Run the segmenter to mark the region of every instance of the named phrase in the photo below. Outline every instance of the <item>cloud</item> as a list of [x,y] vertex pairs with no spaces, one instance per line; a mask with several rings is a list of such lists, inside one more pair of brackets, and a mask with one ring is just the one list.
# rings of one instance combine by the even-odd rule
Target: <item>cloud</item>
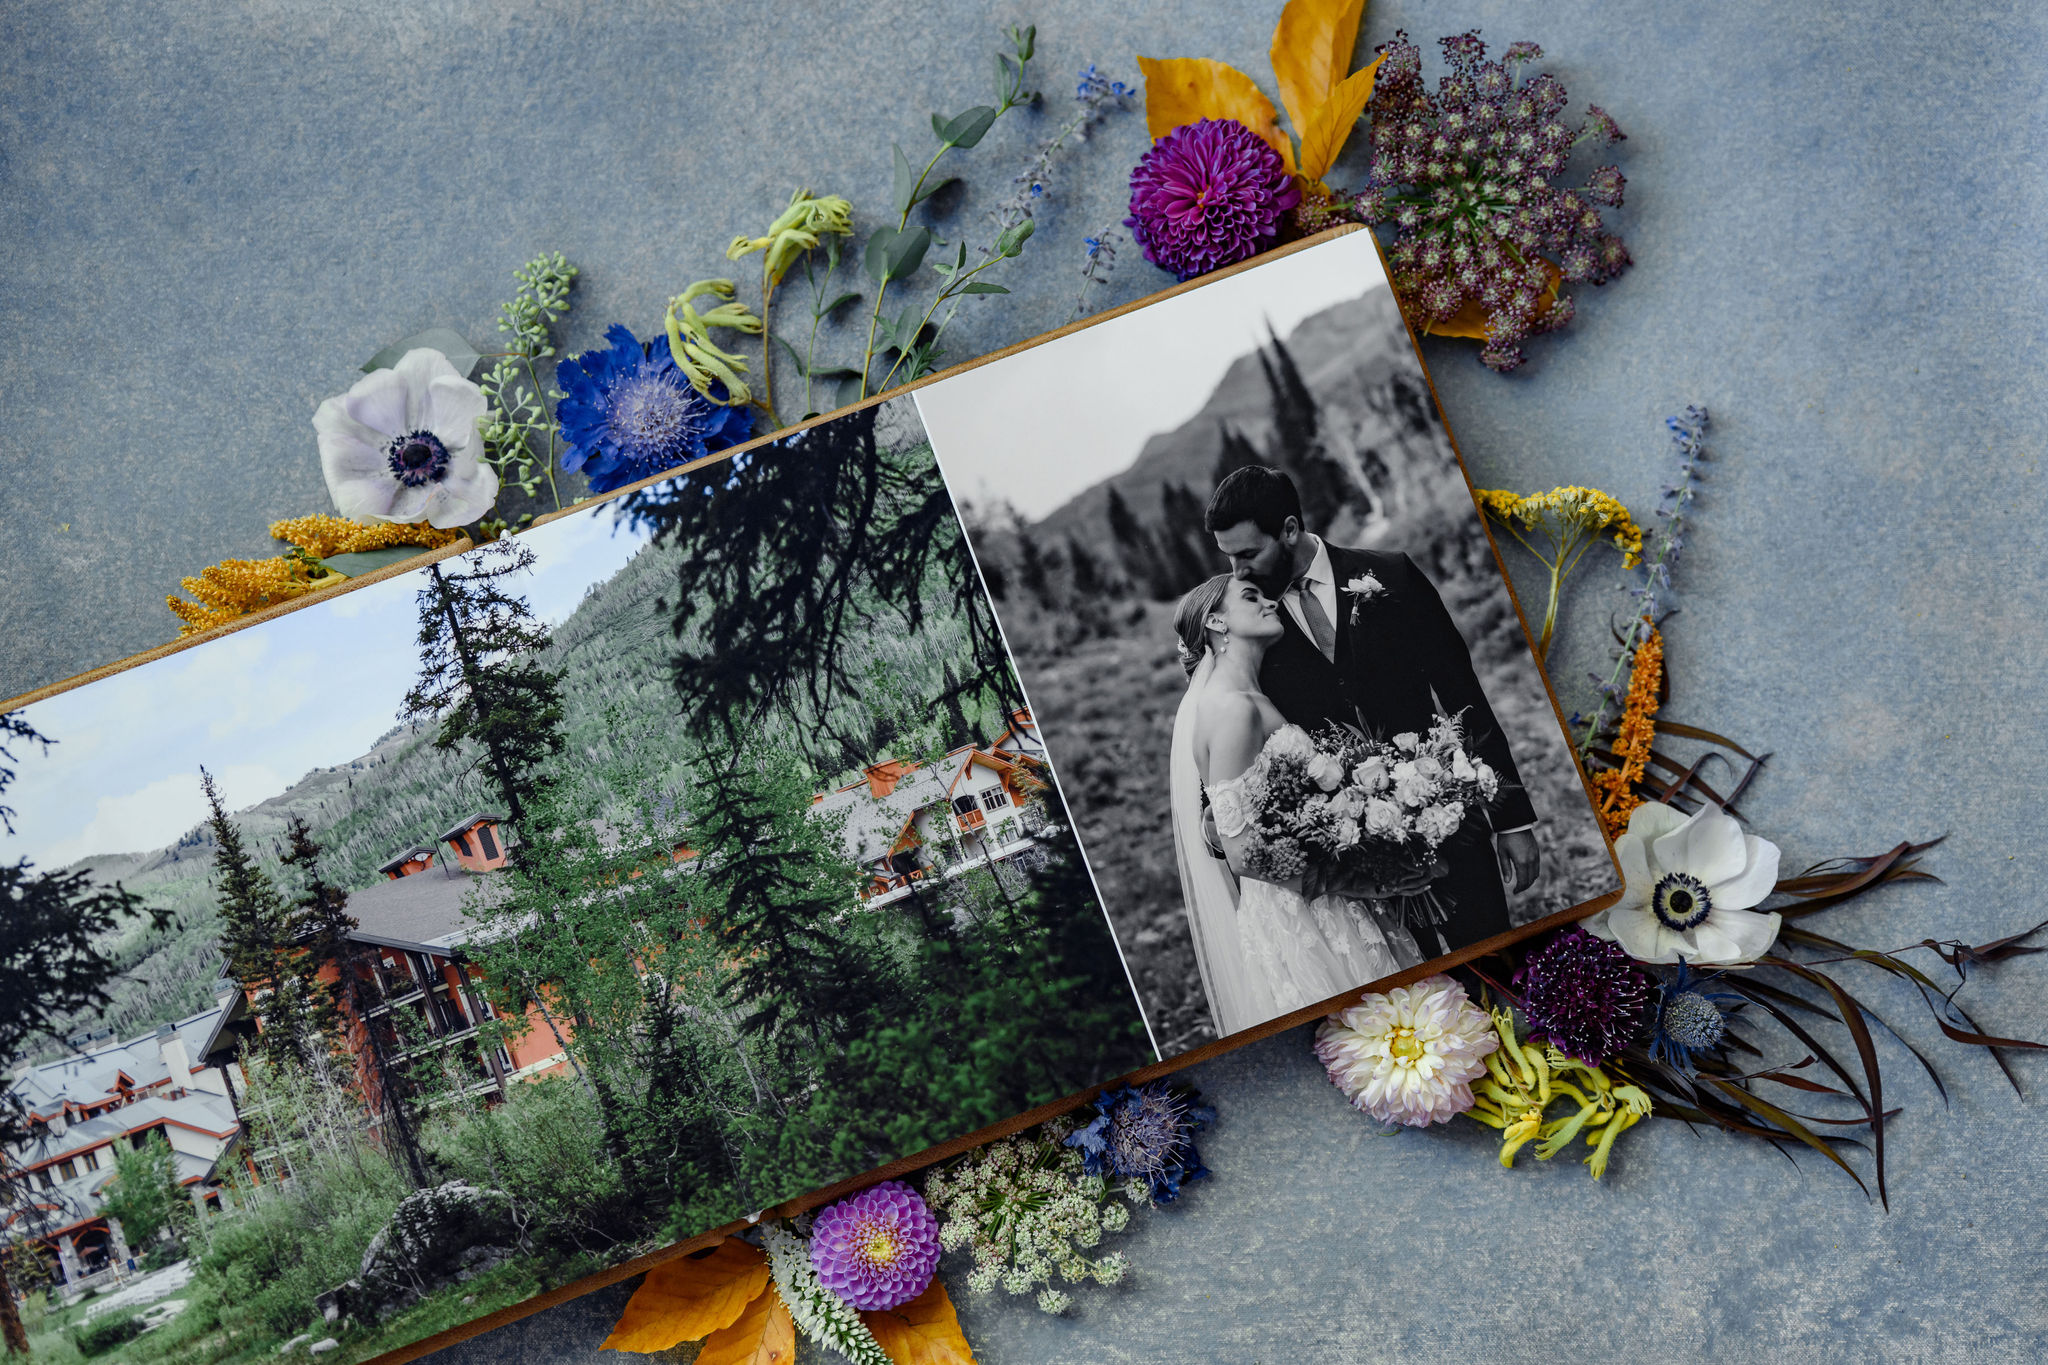
[[[94,854],[149,851],[171,843],[206,817],[208,812],[197,770],[157,779],[125,795],[100,797],[90,822],[77,835],[45,848],[38,863],[49,868],[62,867]],[[275,772],[260,764],[241,764],[222,769],[215,776],[228,810],[241,809],[278,792],[286,784]]]

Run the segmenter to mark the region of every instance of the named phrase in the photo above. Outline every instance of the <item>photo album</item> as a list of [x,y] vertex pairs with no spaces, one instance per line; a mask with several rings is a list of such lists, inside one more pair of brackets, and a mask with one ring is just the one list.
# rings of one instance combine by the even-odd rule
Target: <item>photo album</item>
[[449,1305],[422,1337],[615,1280],[665,1251],[831,1188],[930,1163],[1114,1080],[1309,1020],[1363,988],[1582,914],[1622,880],[1369,231],[1291,249],[562,513],[515,537],[427,557],[12,707],[45,745],[10,734],[15,855],[102,888],[126,973],[47,1047],[12,1064],[35,1216],[6,1230],[12,1254],[45,1257],[75,1284],[135,1256],[142,1163],[156,1162],[178,1216],[247,1242],[250,1266],[299,1232],[266,1187],[303,1181],[339,1209],[320,1241],[251,1276],[246,1307],[270,1321],[373,1321],[428,1299]]

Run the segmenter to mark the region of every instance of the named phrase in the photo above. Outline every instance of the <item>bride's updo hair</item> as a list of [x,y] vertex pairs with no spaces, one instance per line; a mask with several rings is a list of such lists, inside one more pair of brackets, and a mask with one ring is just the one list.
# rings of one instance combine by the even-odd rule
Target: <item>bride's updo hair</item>
[[1234,581],[1234,574],[1224,572],[1189,590],[1180,600],[1175,611],[1174,628],[1179,640],[1179,658],[1187,674],[1191,677],[1209,647],[1206,620],[1219,609],[1228,586]]

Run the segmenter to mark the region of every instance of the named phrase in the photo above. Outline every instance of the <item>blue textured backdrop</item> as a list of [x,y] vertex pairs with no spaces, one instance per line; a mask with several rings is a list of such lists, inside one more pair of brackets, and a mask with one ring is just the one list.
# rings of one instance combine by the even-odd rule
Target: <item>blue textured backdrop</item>
[[[737,7],[482,2],[169,6],[18,0],[0,12],[0,452],[0,696],[65,676],[168,638],[162,593],[219,556],[268,554],[268,520],[325,506],[308,417],[379,344],[434,323],[484,338],[513,266],[554,246],[585,266],[570,342],[588,343],[614,318],[650,327],[663,301],[805,182],[873,207],[887,196],[889,140],[923,141],[929,114],[980,100],[996,24],[1034,18],[1050,95],[1090,60],[1129,79],[1135,54],[1220,56],[1261,77],[1275,5],[882,4]],[[1367,39],[1461,30],[1540,41],[1577,102],[1599,101],[1622,122],[1633,272],[1580,298],[1579,320],[1504,381],[1450,343],[1428,352],[1451,423],[1480,482],[1526,488],[1586,481],[1647,509],[1669,470],[1659,418],[1692,400],[1715,411],[1715,460],[1671,635],[1677,715],[1774,751],[1748,811],[1794,865],[1947,830],[1934,863],[1950,885],[1886,892],[1840,916],[1839,931],[1876,944],[2007,933],[2041,915],[2038,798],[2044,784],[2043,400],[2044,18],[2036,6],[1509,4],[1374,4]],[[1602,1185],[1565,1162],[1501,1172],[1475,1126],[1381,1138],[1324,1083],[1298,1031],[1196,1069],[1224,1116],[1206,1150],[1217,1175],[1173,1211],[1137,1220],[1134,1281],[1055,1322],[1018,1303],[968,1304],[962,1313],[983,1360],[1788,1359],[2033,1360],[2048,1352],[2048,1165],[2034,1115],[1978,1056],[1954,1058],[1949,1110],[1894,1048],[1891,1214],[1818,1165],[1660,1122],[1630,1134]],[[1069,160],[1009,298],[966,313],[952,340],[957,360],[1059,325],[1069,315],[1085,234],[1120,217],[1122,173],[1145,143],[1134,111]],[[625,1292],[615,1288],[449,1352],[448,1361],[591,1359]],[[1058,109],[1004,126],[971,156],[955,221],[976,222]],[[2020,962],[1968,994],[1994,1032],[2045,1029],[2040,962]],[[1569,610],[1557,675],[1569,695],[1594,661],[1612,600],[1591,580]],[[1128,250],[1103,303],[1139,297],[1166,282]],[[1911,998],[1872,982],[1871,1000],[1925,1042]],[[2020,1059],[2030,1089],[2048,1086],[2048,1064]]]

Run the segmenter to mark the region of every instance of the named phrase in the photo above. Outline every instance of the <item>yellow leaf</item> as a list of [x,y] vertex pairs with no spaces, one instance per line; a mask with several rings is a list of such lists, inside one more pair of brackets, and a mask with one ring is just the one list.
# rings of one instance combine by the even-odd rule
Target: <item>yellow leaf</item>
[[732,1325],[762,1293],[770,1277],[762,1251],[738,1239],[727,1238],[708,1255],[680,1257],[654,1267],[630,1299],[615,1327],[599,1348],[642,1353],[660,1352],[686,1341],[696,1340]]
[[[1426,335],[1463,338],[1483,341],[1491,339],[1484,308],[1476,301],[1468,300],[1449,320],[1423,324],[1421,331]],[[1549,282],[1538,300],[1536,316],[1540,317],[1548,312],[1555,302],[1561,285],[1561,270],[1545,258],[1541,262]]]
[[790,1365],[795,1356],[795,1329],[791,1315],[779,1294],[772,1289],[757,1296],[738,1319],[710,1335],[697,1355],[695,1365]]
[[863,1312],[860,1316],[882,1348],[897,1365],[973,1365],[975,1357],[960,1328],[957,1315],[942,1282],[936,1279],[919,1297],[895,1309]]
[[1383,54],[1366,67],[1339,82],[1328,98],[1314,108],[1305,121],[1298,124],[1301,138],[1300,174],[1309,180],[1320,181],[1329,171],[1372,95],[1377,68],[1383,59]]
[[1239,121],[1276,149],[1290,174],[1295,167],[1290,138],[1279,128],[1276,109],[1248,76],[1224,63],[1208,59],[1153,59],[1140,56],[1137,61],[1146,83],[1146,107],[1148,134],[1155,142],[1173,130],[1205,118]]
[[[1364,7],[1364,0],[1288,0],[1274,31],[1270,57],[1283,104],[1297,133],[1304,137],[1314,110],[1325,102],[1349,71]],[[1319,180],[1321,171],[1310,176]]]

